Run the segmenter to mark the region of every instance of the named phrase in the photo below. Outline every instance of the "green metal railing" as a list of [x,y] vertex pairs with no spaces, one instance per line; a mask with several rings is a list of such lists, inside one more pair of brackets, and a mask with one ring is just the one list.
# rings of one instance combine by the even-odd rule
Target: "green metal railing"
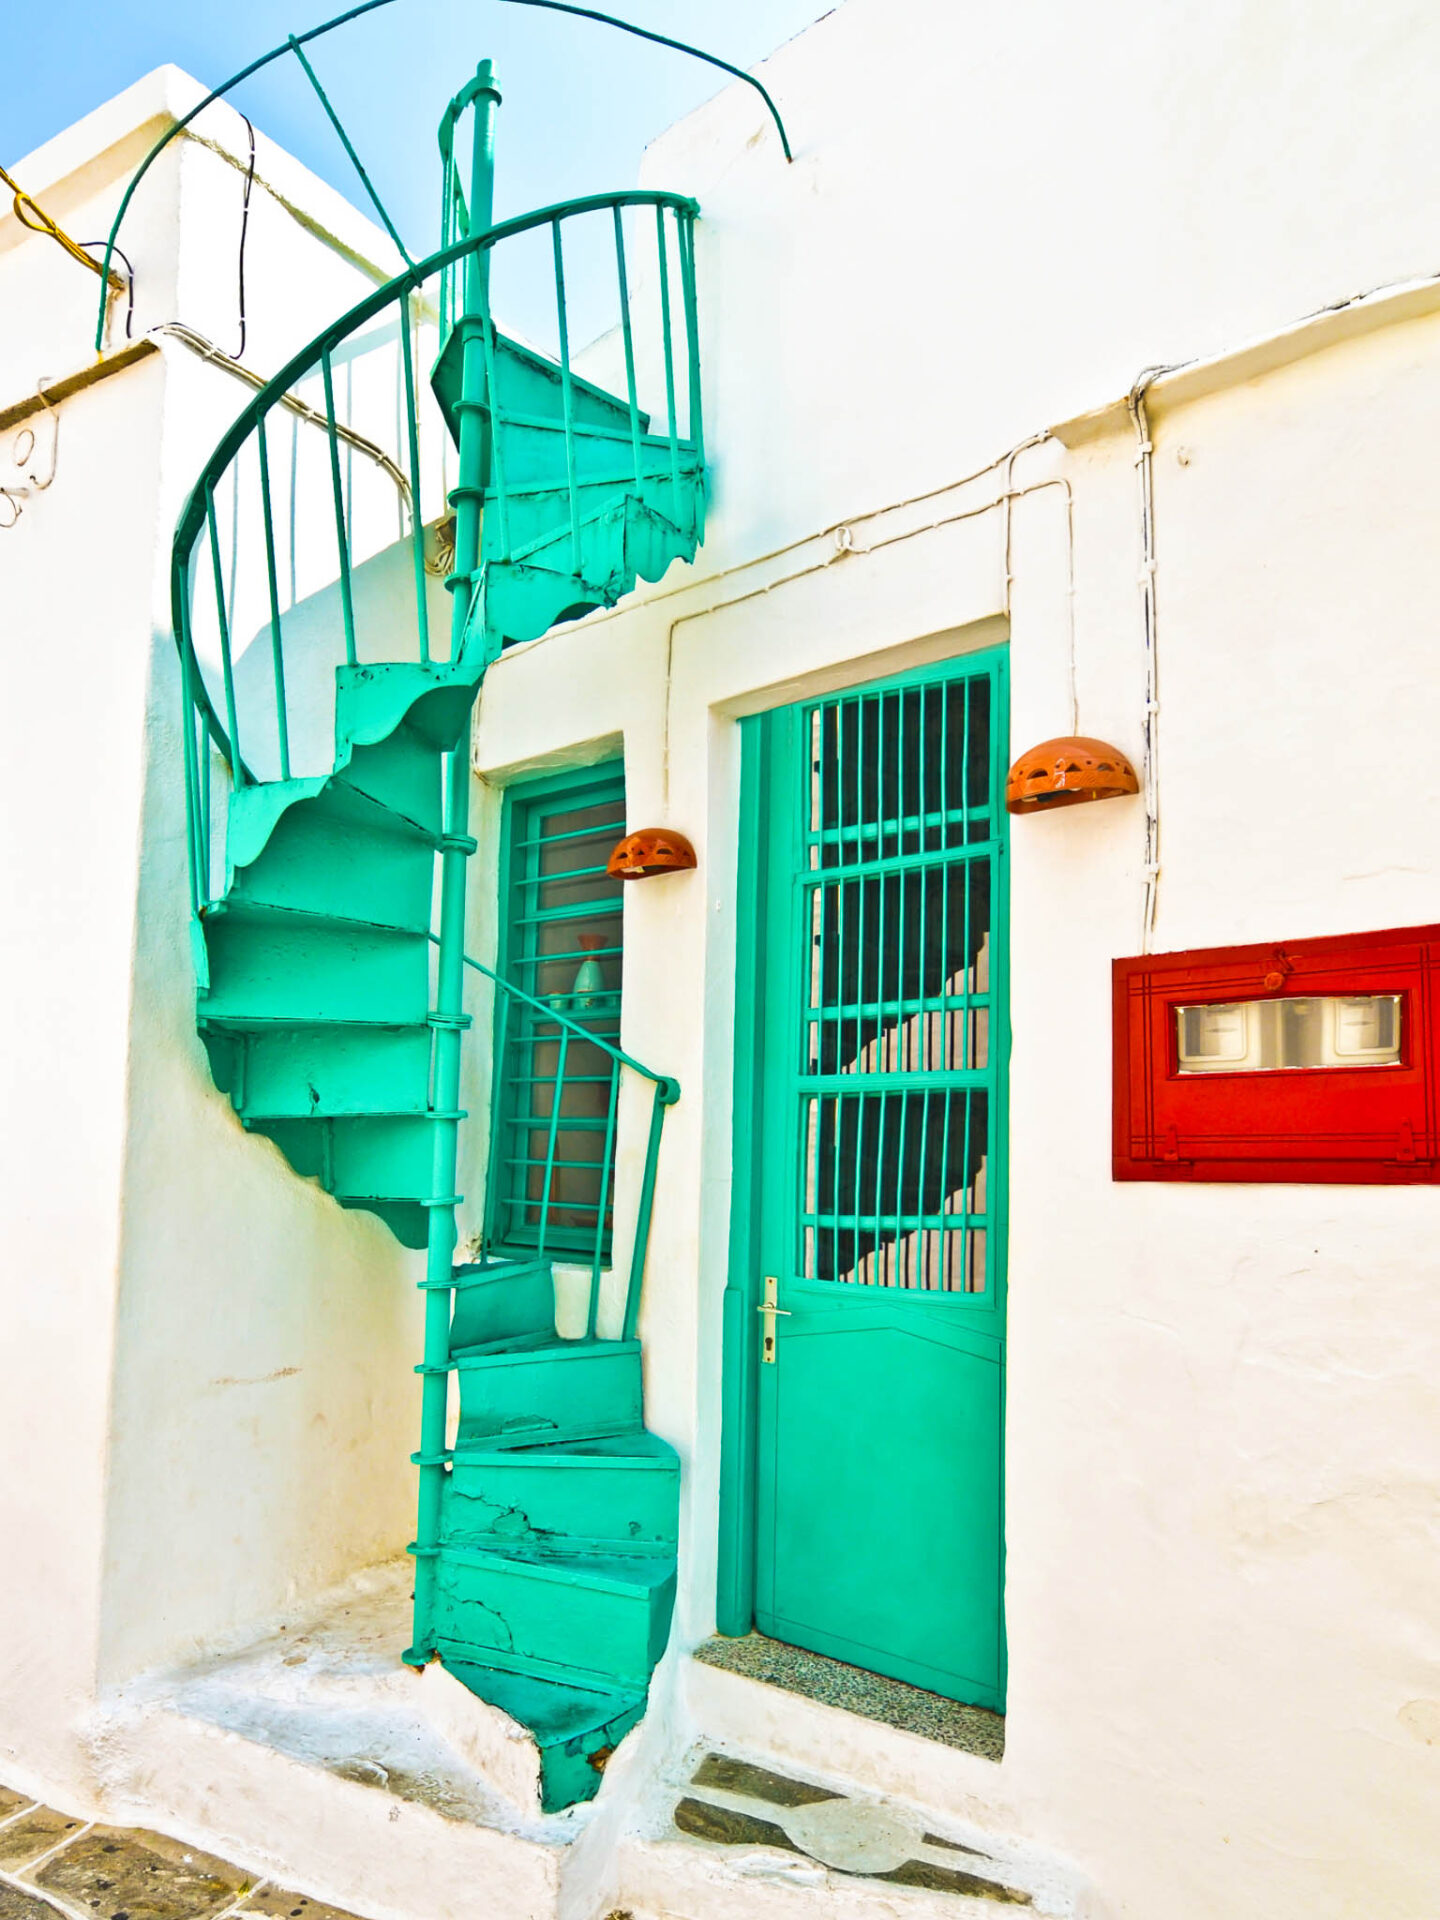
[[[554,1003],[563,996],[539,997],[528,993],[467,953],[465,964],[490,980],[503,996],[496,1060],[504,1059],[504,1035],[508,1019],[523,1011],[540,1031],[554,1030],[556,1059],[553,1073],[534,1075],[529,1112],[517,1123],[544,1136],[544,1150],[534,1163],[526,1204],[535,1217],[536,1229],[532,1244],[536,1257],[590,1266],[587,1336],[595,1339],[613,1190],[622,1075],[626,1070],[649,1082],[653,1090],[622,1316],[621,1338],[633,1339],[638,1321],[665,1111],[680,1099],[680,1082],[651,1069]],[[588,1264],[552,1246],[552,1222],[556,1213],[592,1212],[593,1238]],[[602,1114],[577,1120],[564,1114],[565,1093],[570,1086],[599,1084],[605,1088]],[[603,1140],[601,1155],[591,1159],[567,1159],[559,1147],[562,1136],[573,1132],[594,1133]],[[492,1127],[490,1158],[492,1186],[506,1155],[505,1128]],[[591,1201],[557,1191],[568,1175],[579,1175],[595,1194]],[[592,1050],[610,1063],[602,1073],[595,1073],[585,1055]]]
[[[215,777],[237,788],[297,772],[329,772],[329,765],[296,766],[296,709],[290,627],[304,619],[303,650],[313,685],[317,654],[328,664],[437,659],[427,592],[426,512],[440,520],[446,501],[444,433],[437,408],[416,377],[422,331],[442,342],[453,325],[483,353],[492,403],[498,338],[484,275],[479,315],[456,311],[460,269],[511,239],[548,231],[553,269],[571,523],[579,521],[579,483],[571,425],[577,387],[566,312],[565,235],[575,221],[599,217],[612,235],[629,423],[629,459],[639,480],[641,439],[652,421],[639,396],[637,333],[643,316],[654,343],[656,399],[675,472],[681,459],[703,459],[693,241],[694,203],[681,195],[632,190],[561,203],[458,239],[377,289],[331,325],[265,384],[224,435],[189,496],[174,537],[171,608],[185,687],[184,756],[192,909],[199,914],[215,897]],[[371,646],[356,571],[408,545],[413,618],[408,643],[400,644],[391,601]],[[490,563],[516,550],[507,533],[513,503],[526,489],[505,472],[502,443],[507,413],[492,404],[490,500],[497,521],[486,542]],[[642,317],[634,310],[625,217],[628,210],[654,214],[653,303]],[[468,661],[475,646],[481,568],[445,580],[466,611],[442,664]],[[330,561],[304,594],[298,575],[316,566],[317,515],[329,521]],[[282,417],[290,432],[288,494],[277,503],[276,426]],[[312,471],[297,438],[304,429],[325,442],[324,478]],[[392,363],[367,399],[354,397],[374,376],[381,346]],[[389,542],[376,538],[373,524],[388,511],[400,522]],[[203,623],[214,656],[208,672],[196,644]],[[368,552],[357,553],[357,512],[369,522]],[[432,286],[439,289],[438,311],[422,297]],[[295,390],[306,383],[320,390],[306,400]],[[373,490],[388,489],[388,510]]]

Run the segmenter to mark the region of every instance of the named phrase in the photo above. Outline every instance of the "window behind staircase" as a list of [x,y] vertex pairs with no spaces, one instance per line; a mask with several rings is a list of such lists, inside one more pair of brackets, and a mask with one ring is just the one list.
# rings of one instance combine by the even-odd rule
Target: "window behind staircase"
[[[605,877],[606,858],[625,830],[624,768],[618,763],[523,785],[508,795],[501,865],[501,972],[524,992],[613,1044],[619,1043],[622,966],[621,882]],[[487,1241],[494,1250],[544,1249],[548,1254],[608,1257],[614,1192],[614,1083],[610,1058],[546,1015],[502,994]]]

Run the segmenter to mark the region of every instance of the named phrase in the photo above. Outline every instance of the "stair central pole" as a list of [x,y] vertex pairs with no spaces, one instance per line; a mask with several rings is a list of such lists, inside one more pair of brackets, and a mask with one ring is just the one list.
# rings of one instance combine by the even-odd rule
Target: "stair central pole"
[[[466,864],[475,844],[469,837],[470,731],[468,719],[446,761],[432,1100],[435,1119],[431,1193],[428,1214],[425,1327],[412,1644],[403,1657],[409,1664],[422,1665],[435,1654],[435,1601],[444,1486],[458,1150],[458,1119],[463,1009]],[[489,450],[489,426],[486,416],[484,328],[488,321],[489,249],[478,248],[466,258],[464,275],[462,395],[459,404],[458,482],[450,497],[455,515],[455,568],[446,583],[452,594],[451,660],[458,660],[466,635],[480,561],[481,511]],[[490,60],[484,60],[457,103],[475,107],[468,231],[473,237],[493,224],[494,121],[500,98]]]

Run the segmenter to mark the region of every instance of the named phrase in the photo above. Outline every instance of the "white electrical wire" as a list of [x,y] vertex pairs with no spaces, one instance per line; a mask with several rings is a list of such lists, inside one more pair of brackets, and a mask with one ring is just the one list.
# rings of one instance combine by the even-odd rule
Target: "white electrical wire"
[[1147,388],[1169,367],[1150,367],[1138,376],[1127,395],[1127,408],[1136,436],[1136,467],[1139,502],[1141,555],[1139,578],[1143,627],[1145,702],[1143,730],[1143,790],[1145,817],[1141,943],[1142,954],[1151,951],[1158,903],[1158,888],[1161,866],[1158,790],[1159,714],[1157,640],[1156,569],[1153,473],[1153,446],[1145,397]]

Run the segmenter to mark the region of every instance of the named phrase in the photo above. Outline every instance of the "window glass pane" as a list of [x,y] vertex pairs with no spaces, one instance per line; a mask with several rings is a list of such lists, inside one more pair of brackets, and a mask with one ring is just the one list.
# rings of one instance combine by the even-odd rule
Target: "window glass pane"
[[[504,1003],[496,1103],[497,1135],[490,1236],[493,1243],[540,1247],[559,1255],[608,1253],[613,1203],[616,1076],[610,1056],[538,1009],[510,1000]],[[509,872],[502,876],[502,909],[508,922],[507,974],[522,990],[611,1043],[618,1041],[623,954],[620,882],[605,876],[605,860],[624,831],[624,788],[616,772],[605,770],[559,792],[527,801],[521,791],[512,801]]]
[[802,1210],[803,1274],[809,1278],[932,1291],[983,1291],[989,1096],[984,1092],[943,1090],[813,1096],[806,1101],[803,1131]]
[[1180,1005],[1175,1008],[1179,1071],[1185,1074],[1268,1071],[1345,1066],[1380,1066],[1397,1064],[1401,1056],[1401,995],[1297,996],[1259,1001]]
[[881,874],[829,881],[810,889],[811,955],[807,1059],[810,1070],[825,1072],[923,1072],[985,1067],[988,1063],[989,944],[991,925],[990,863],[986,858],[922,863]]

